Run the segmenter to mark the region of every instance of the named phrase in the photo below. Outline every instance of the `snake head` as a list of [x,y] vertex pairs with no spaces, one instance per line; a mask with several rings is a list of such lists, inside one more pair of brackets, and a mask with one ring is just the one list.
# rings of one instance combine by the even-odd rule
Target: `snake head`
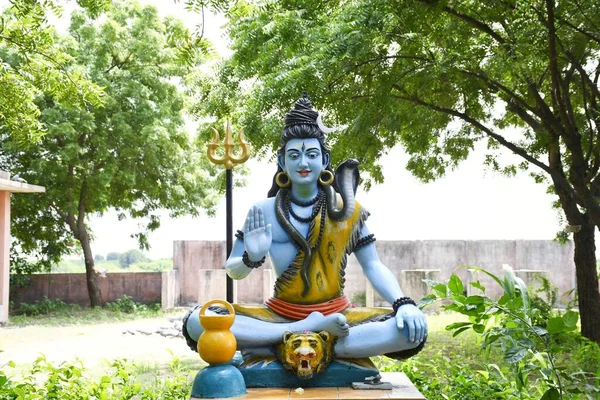
[[358,166],[360,164],[358,160],[351,158],[340,163],[336,169],[335,174],[335,178],[334,183],[336,187],[336,190],[340,193],[351,184],[352,186],[353,193],[356,194],[357,188],[359,183],[360,177]]

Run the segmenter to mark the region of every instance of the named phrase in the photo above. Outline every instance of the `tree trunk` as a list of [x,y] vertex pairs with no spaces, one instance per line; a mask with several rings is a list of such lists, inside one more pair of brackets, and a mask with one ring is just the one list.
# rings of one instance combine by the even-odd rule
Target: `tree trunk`
[[90,299],[90,303],[92,307],[103,305],[102,295],[100,289],[98,275],[95,270],[94,266],[95,266],[90,244],[89,235],[85,228],[80,229],[78,238],[82,247],[84,255],[88,293]]
[[574,258],[576,269],[576,275],[578,296],[578,300],[581,322],[581,332],[583,336],[595,342],[600,344],[600,294],[595,252],[595,243],[594,238],[596,226],[585,216],[584,221],[579,232],[574,233]]

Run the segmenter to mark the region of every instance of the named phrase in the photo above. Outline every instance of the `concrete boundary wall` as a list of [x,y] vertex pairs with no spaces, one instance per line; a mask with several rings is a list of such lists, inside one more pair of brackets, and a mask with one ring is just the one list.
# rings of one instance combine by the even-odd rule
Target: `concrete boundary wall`
[[[67,303],[75,303],[85,307],[90,304],[88,293],[85,273],[62,273],[58,274],[39,274],[29,275],[31,283],[22,287],[12,285],[10,289],[10,300],[17,304],[22,302],[32,304],[46,297],[52,300],[59,299]],[[100,285],[103,301],[108,302],[113,301],[125,295],[132,297],[133,301],[147,304],[161,301],[162,272],[150,272],[148,273],[108,273],[105,278],[100,278]]]
[[[499,276],[503,276],[502,265],[509,264],[514,270],[535,270],[546,271],[552,282],[558,286],[561,294],[575,287],[575,271],[573,257],[573,242],[561,245],[553,241],[543,240],[494,240],[474,241],[452,240],[428,240],[424,241],[377,241],[376,245],[381,260],[394,274],[402,286],[408,285],[402,271],[408,270],[436,270],[435,278],[445,282],[454,272],[465,281],[479,280],[488,289],[486,293],[493,296],[501,292],[496,283],[485,274],[472,274],[465,268],[456,268],[460,266],[475,266],[483,268]],[[225,243],[210,241],[174,241],[174,268],[179,271],[182,290],[179,304],[184,305],[197,302],[200,279],[198,269],[222,269],[225,262]],[[252,272],[243,280],[237,282],[237,291],[238,301],[242,303],[263,302],[264,285],[269,284],[259,269]],[[347,260],[345,293],[351,299],[367,292],[367,283],[360,266],[352,254]],[[387,304],[376,293],[374,299],[374,304]],[[224,285],[224,278],[214,281],[216,285]],[[269,268],[268,261],[261,269]]]
[[[432,240],[428,241],[377,241],[376,246],[381,260],[393,273],[407,294],[418,296],[426,290],[410,275],[421,269],[424,275],[443,282],[454,272],[466,281],[479,280],[487,289],[486,294],[494,296],[500,293],[498,285],[485,274],[474,274],[461,266],[475,266],[483,268],[499,276],[503,276],[502,265],[508,264],[516,271],[540,271],[559,287],[560,295],[575,288],[575,270],[573,258],[573,242],[562,245],[552,241],[498,240],[480,241]],[[160,273],[109,273],[100,282],[104,301],[112,301],[125,294],[131,296],[134,301],[145,303],[161,301],[164,309],[195,304],[211,295],[212,289],[225,288],[225,274],[221,272],[225,262],[225,242],[215,241],[175,241],[173,247],[174,270]],[[89,305],[85,274],[31,274],[32,284],[22,288],[11,286],[11,301],[33,303],[45,296],[51,299],[59,298],[65,302]],[[253,271],[244,279],[236,282],[238,303],[262,303],[270,294],[274,283],[268,258],[263,267]],[[350,255],[346,269],[345,293],[350,299],[364,297],[368,290],[367,281],[355,257]],[[371,301],[376,305],[388,305],[375,293]]]

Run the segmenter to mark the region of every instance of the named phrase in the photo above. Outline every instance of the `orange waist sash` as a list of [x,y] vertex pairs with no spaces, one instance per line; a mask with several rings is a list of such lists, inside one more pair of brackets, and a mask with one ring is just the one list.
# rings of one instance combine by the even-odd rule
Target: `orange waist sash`
[[329,315],[335,313],[341,312],[352,306],[346,295],[342,296],[323,303],[311,304],[297,304],[291,303],[272,297],[265,302],[266,306],[276,313],[282,316],[295,320],[301,320],[306,318],[311,313],[316,311],[320,312],[324,315]]

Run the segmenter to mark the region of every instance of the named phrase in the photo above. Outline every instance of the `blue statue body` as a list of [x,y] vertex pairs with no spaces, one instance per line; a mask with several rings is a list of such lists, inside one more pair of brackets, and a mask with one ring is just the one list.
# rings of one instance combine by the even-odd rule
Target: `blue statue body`
[[[412,300],[405,297],[394,275],[379,259],[373,237],[366,224],[368,213],[354,198],[358,177],[357,162],[353,160],[345,161],[334,173],[330,166],[330,153],[326,145],[323,126],[318,115],[306,97],[299,100],[287,116],[278,156],[278,170],[268,198],[256,203],[249,211],[242,231],[238,231],[237,239],[226,265],[227,274],[234,279],[243,279],[260,266],[268,253],[277,276],[274,297],[264,305],[251,306],[237,305],[235,322],[232,327],[238,346],[245,354],[261,356],[273,355],[285,332],[326,331],[335,336],[334,354],[336,358],[361,358],[385,354],[397,358],[405,358],[421,350],[427,335],[427,324],[425,316]],[[347,256],[350,252],[354,253],[366,276],[374,288],[385,300],[394,305],[394,312],[384,309],[353,308],[343,294],[344,272]],[[185,333],[192,341],[197,341],[202,329],[195,314],[191,312],[185,323]]]

